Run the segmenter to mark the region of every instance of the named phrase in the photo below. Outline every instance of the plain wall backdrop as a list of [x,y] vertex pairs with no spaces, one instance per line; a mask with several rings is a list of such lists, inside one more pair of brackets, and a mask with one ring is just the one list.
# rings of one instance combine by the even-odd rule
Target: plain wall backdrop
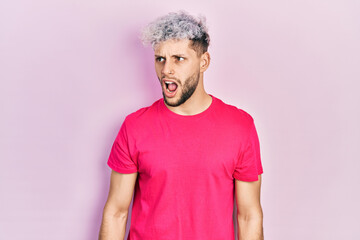
[[113,142],[125,116],[142,107],[148,106],[163,96],[153,68],[152,48],[142,46],[139,37],[141,28],[157,17],[172,11],[185,10],[194,15],[202,14],[206,16],[211,38],[211,66],[205,74],[205,90],[215,96],[250,113],[255,120],[260,140],[264,171],[261,198],[264,214],[264,231],[266,240],[317,240],[360,239],[359,221],[360,119],[360,2],[356,0],[338,0],[210,1],[178,1],[52,0],[14,0],[0,2],[0,239],[21,239],[82,240],[97,239],[103,208],[108,194],[110,169],[106,163]]

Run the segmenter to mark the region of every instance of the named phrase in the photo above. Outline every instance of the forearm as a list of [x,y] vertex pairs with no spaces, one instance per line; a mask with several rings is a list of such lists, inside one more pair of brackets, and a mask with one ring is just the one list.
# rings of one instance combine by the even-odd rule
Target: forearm
[[264,239],[263,232],[263,218],[262,213],[260,213],[250,216],[243,216],[239,215],[238,218],[238,239],[241,240],[262,240]]
[[103,215],[103,217],[101,226],[99,234],[99,240],[124,240],[125,236],[126,228],[127,217],[129,215],[126,213],[113,213],[105,209]]

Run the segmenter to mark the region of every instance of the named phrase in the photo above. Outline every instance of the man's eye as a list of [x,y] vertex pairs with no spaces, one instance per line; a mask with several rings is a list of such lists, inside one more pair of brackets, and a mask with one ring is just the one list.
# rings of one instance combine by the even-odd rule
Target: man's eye
[[185,59],[182,57],[177,57],[178,62],[179,61],[183,61]]
[[163,57],[157,57],[156,60],[157,62],[161,62],[165,60],[164,59]]

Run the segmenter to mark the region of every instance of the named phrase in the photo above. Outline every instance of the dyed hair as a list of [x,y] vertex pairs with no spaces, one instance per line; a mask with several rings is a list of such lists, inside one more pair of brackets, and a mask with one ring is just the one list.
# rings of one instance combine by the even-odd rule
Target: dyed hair
[[184,11],[181,11],[177,13],[172,12],[155,20],[145,27],[142,33],[142,41],[145,45],[150,43],[154,49],[156,45],[164,41],[171,39],[181,40],[182,39],[189,39],[191,43],[190,47],[196,51],[199,56],[207,51],[210,41],[210,40],[207,28],[205,24],[206,19],[203,17],[196,18],[189,14]]

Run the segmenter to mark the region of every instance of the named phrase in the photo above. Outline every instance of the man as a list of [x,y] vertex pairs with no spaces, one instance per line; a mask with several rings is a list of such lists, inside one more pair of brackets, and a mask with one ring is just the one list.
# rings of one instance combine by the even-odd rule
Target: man
[[144,41],[152,44],[155,54],[155,69],[162,89],[163,97],[148,107],[142,108],[126,117],[115,140],[107,163],[112,169],[109,195],[104,210],[99,239],[103,240],[114,239],[124,239],[129,206],[134,195],[130,229],[128,240],[234,240],[233,212],[234,192],[237,205],[237,218],[240,240],[263,240],[262,211],[260,203],[260,193],[262,166],[260,158],[259,143],[253,119],[247,112],[227,104],[204,91],[204,74],[210,63],[210,56],[208,52],[209,36],[203,20],[199,20],[184,12],[171,13],[152,22],[144,31]]

